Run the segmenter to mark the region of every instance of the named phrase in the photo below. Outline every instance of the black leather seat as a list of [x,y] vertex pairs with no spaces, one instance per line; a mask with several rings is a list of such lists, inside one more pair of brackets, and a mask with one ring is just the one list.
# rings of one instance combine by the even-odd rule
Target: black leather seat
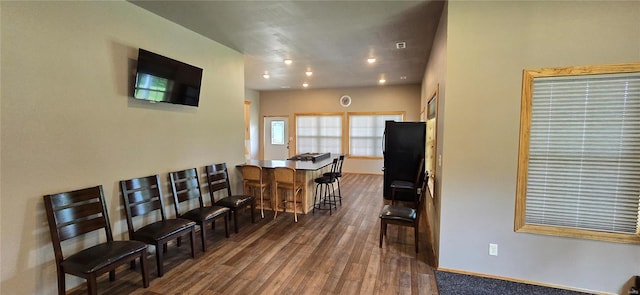
[[413,227],[414,228],[415,248],[416,253],[418,253],[419,247],[419,226],[420,212],[425,208],[422,208],[422,203],[425,197],[430,195],[427,184],[429,175],[426,172],[424,179],[422,182],[422,188],[418,193],[417,189],[414,196],[415,200],[409,203],[413,203],[414,207],[397,206],[392,204],[383,206],[379,216],[381,223],[379,242],[379,247],[382,247],[383,239],[386,235],[387,225],[390,224]]
[[[125,209],[129,238],[132,240],[137,240],[155,246],[155,250],[157,266],[157,273],[158,277],[164,276],[163,254],[167,249],[167,243],[171,240],[178,239],[178,246],[180,246],[180,237],[190,235],[191,257],[195,259],[195,222],[187,219],[180,218],[168,219],[166,216],[162,192],[158,175],[149,176],[120,181],[120,186]],[[143,221],[146,224],[137,229],[134,226],[133,218],[137,216],[144,216]],[[149,222],[150,217],[145,215],[152,215],[156,210],[160,211],[161,220]]]
[[[206,251],[207,232],[206,228],[210,223],[213,229],[214,225],[216,219],[224,218],[225,234],[229,238],[228,223],[228,216],[231,209],[217,205],[205,206],[203,198],[201,194],[199,178],[196,167],[188,169],[169,173],[172,192],[174,200],[174,206],[177,217],[194,221],[200,226],[201,242],[203,252]],[[189,210],[189,206],[197,199],[199,206]],[[186,206],[188,211],[184,212],[181,210],[181,206]]]
[[387,220],[403,221],[408,222],[413,222],[417,217],[417,213],[416,209],[408,207],[402,207],[390,205],[385,205],[381,211],[380,218]]
[[[231,192],[230,183],[226,163],[221,163],[219,164],[209,165],[205,167],[208,188],[211,201],[215,203],[215,205],[222,206],[229,208],[234,218],[234,227],[235,233],[238,233],[238,211],[244,208],[250,207],[251,222],[255,224],[255,219],[254,215],[255,209],[255,197],[248,195],[233,195]],[[223,192],[226,191],[226,195],[216,201],[216,192]]]
[[[103,193],[102,186],[98,186],[69,192],[43,196],[54,250],[58,280],[58,294],[66,294],[65,273],[70,274],[87,279],[87,294],[97,294],[97,277],[109,271],[111,281],[115,281],[115,269],[119,266],[130,262],[134,268],[136,259],[140,259],[143,285],[146,289],[149,285],[146,257],[147,244],[137,241],[114,241],[111,230]],[[61,242],[84,234],[96,232],[105,229],[106,242],[96,244],[65,257],[61,246]],[[90,240],[82,243],[91,244]]]

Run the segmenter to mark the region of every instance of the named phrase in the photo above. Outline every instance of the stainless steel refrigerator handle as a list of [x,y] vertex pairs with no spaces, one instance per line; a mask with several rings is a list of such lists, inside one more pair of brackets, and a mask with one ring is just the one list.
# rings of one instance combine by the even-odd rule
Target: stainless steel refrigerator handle
[[383,131],[382,144],[382,152],[384,156],[385,150],[385,143],[386,135],[386,131],[387,130]]

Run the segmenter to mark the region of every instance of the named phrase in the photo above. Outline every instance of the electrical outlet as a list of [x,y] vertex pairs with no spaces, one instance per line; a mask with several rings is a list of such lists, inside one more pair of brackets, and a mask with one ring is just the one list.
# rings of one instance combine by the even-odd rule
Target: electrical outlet
[[498,256],[498,246],[499,245],[490,243],[489,246],[489,255],[494,256]]

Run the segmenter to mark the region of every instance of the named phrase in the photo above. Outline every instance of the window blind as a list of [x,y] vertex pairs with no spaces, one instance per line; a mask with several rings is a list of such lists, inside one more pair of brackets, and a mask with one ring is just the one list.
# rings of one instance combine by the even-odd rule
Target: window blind
[[532,97],[525,222],[529,224],[548,225],[620,233],[637,233],[640,192],[640,73],[606,74],[559,77],[541,77],[534,80]]
[[402,114],[349,114],[349,152],[350,156],[359,156],[382,157],[382,141],[385,125],[385,121],[389,120],[398,121],[402,121],[403,117]]
[[296,118],[296,143],[297,153],[305,153],[312,152],[341,154],[342,148],[342,115],[298,115]]

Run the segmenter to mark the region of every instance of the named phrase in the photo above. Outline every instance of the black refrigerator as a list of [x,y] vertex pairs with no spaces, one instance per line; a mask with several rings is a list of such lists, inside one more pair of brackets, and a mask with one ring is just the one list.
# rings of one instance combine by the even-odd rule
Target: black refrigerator
[[[395,180],[415,181],[421,159],[425,159],[426,131],[426,122],[404,122],[386,121],[383,139],[383,150],[384,164],[383,168],[384,180],[383,198],[387,199],[391,199],[390,183]],[[396,199],[401,200],[412,197],[396,194]]]

